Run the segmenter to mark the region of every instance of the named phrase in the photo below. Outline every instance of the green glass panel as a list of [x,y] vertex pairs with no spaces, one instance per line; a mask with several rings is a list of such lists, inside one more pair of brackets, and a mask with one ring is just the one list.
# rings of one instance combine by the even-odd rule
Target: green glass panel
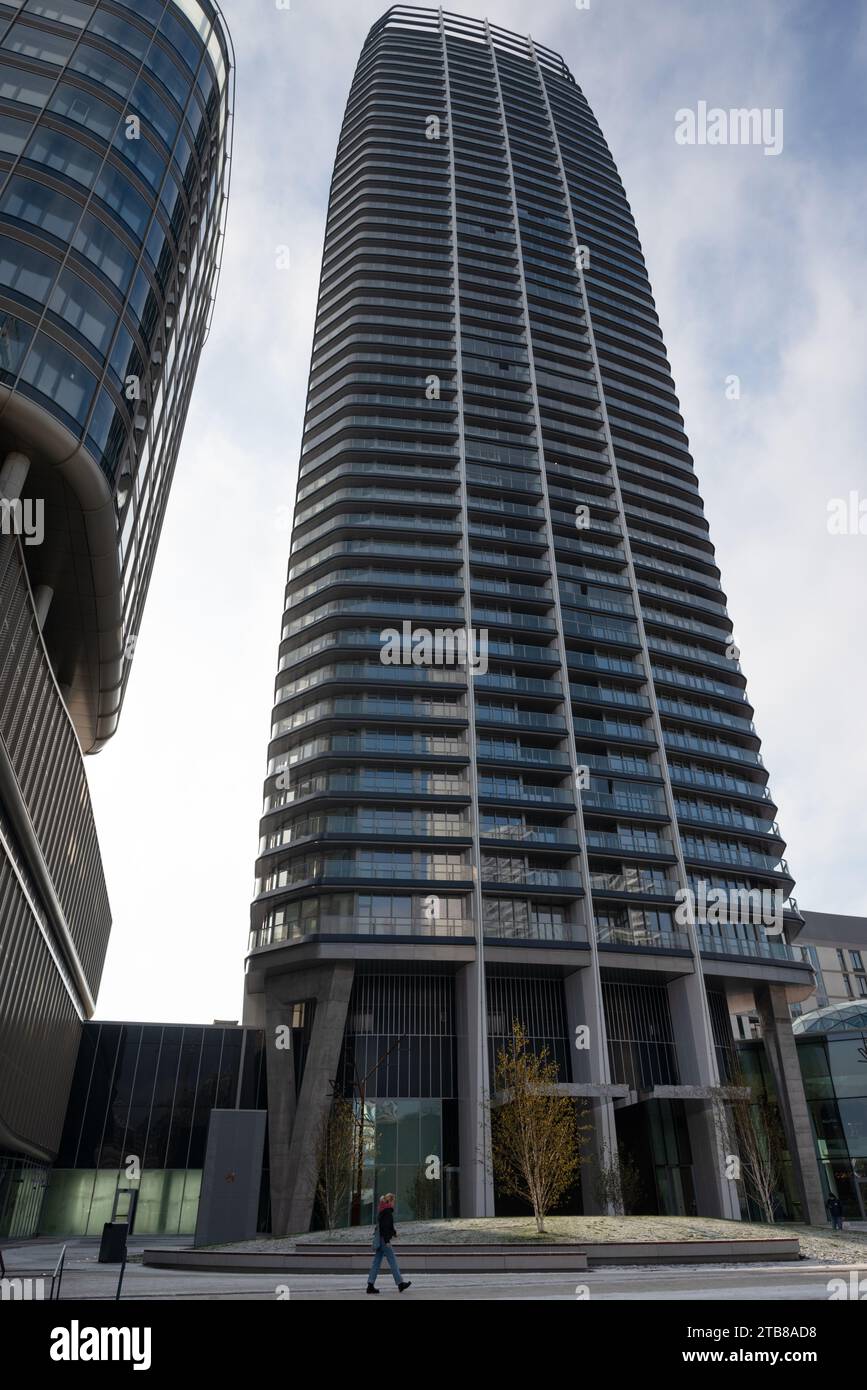
[[45,1235],[82,1235],[86,1233],[96,1171],[92,1169],[76,1170],[53,1170],[43,1203],[39,1224],[39,1233]]

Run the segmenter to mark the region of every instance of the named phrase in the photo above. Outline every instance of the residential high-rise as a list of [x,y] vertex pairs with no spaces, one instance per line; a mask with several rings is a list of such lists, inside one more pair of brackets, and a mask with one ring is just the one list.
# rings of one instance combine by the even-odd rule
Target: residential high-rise
[[[378,1135],[365,1160],[364,1207],[391,1188],[403,1214],[493,1214],[488,1098],[496,1091],[494,1058],[516,1021],[559,1062],[561,1085],[592,1108],[597,1165],[620,1148],[640,1170],[647,1209],[737,1216],[740,1197],[713,1116],[714,1089],[731,1074],[727,992],[749,981],[758,998],[792,1158],[791,1207],[820,1219],[822,1202],[786,1000],[809,992],[812,972],[786,943],[801,927],[788,867],[638,236],[617,169],[590,108],[562,58],[529,39],[439,10],[393,6],[369,33],[352,83],[331,186],[272,725],[247,974],[248,1020],[268,1036],[272,1207],[275,1232],[306,1228],[313,1206],[317,1135],[333,1087],[357,1099],[363,1086]],[[716,922],[700,906],[708,890],[778,893],[780,923]],[[282,1028],[305,1023],[303,1052],[279,1046]],[[468,628],[471,659],[457,666],[447,651]],[[681,921],[685,890],[694,890],[698,910]]]
[[110,929],[110,913],[81,754],[99,750],[116,728],[199,356],[208,328],[221,252],[230,146],[232,58],[228,32],[212,0],[0,0],[0,656],[0,1229],[26,1230],[43,1181],[42,1168],[57,1152],[82,1020],[92,1015]]

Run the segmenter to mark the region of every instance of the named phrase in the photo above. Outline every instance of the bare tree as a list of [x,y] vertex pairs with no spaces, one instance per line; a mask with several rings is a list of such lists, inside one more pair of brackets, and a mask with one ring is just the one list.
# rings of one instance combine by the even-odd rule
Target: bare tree
[[727,1177],[732,1180],[742,1180],[747,1194],[759,1208],[766,1222],[773,1224],[775,1220],[774,1198],[782,1183],[785,1138],[777,1108],[765,1094],[754,1095],[743,1072],[735,1066],[728,1084],[713,1089],[713,1103],[718,1135],[724,1150]]
[[352,1103],[344,1097],[336,1096],[323,1117],[317,1137],[317,1195],[327,1229],[332,1232],[341,1222],[340,1218],[346,1214],[353,1178],[354,1162],[358,1140],[358,1121]]
[[499,1102],[492,1112],[492,1158],[495,1179],[503,1192],[526,1200],[533,1208],[538,1233],[544,1233],[545,1215],[553,1208],[575,1180],[584,1157],[581,1151],[591,1127],[579,1114],[575,1099],[558,1091],[559,1069],[545,1048],[537,1054],[530,1046],[521,1023],[514,1021],[510,1043],[497,1054],[496,1087]]

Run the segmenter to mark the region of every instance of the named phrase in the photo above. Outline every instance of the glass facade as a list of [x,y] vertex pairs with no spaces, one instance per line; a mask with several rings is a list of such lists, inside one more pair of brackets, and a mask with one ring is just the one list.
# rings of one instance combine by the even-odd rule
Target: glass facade
[[94,2],[26,0],[22,5],[0,4],[0,383],[35,402],[81,444],[106,478],[115,499],[124,638],[137,632],[200,351],[208,328],[220,261],[231,131],[231,50],[218,8],[203,0],[98,0]]
[[798,1042],[798,1052],[825,1190],[838,1195],[843,1205],[845,1220],[867,1221],[867,1029],[845,1035],[840,1033]]
[[[134,1227],[135,1234],[193,1234],[195,1227],[210,1114],[213,1109],[268,1109],[263,1035],[256,1030],[232,1027],[175,1026],[123,1023],[90,1023],[84,1026],[61,1145],[42,1207],[38,1230],[45,1235],[101,1235],[103,1223],[128,1210],[131,1187],[138,1191]],[[267,1166],[263,1176],[260,1221],[267,1230]],[[141,1180],[129,1178],[134,1167]]]

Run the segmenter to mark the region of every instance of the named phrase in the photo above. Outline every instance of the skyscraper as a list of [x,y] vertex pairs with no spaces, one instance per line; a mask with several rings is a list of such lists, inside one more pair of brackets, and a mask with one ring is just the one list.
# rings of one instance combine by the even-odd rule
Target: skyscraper
[[[738,1196],[713,1117],[714,1090],[732,1074],[728,992],[755,988],[792,1157],[791,1208],[821,1217],[821,1199],[786,1001],[810,989],[810,971],[787,944],[801,924],[692,461],[635,225],[613,160],[589,106],[562,58],[528,38],[439,10],[393,6],[368,34],[349,95],[331,186],[276,688],[247,972],[248,1018],[274,1038],[287,1024],[303,1030],[303,1046],[269,1049],[271,1188],[275,1231],[303,1229],[312,1217],[317,1135],[333,1088],[357,1100],[363,1087],[378,1133],[364,1172],[364,1204],[393,1189],[403,1214],[494,1214],[488,1102],[496,1097],[495,1058],[516,1022],[558,1061],[561,1086],[592,1109],[595,1164],[607,1166],[618,1149],[640,1170],[645,1210],[737,1216]],[[717,921],[705,905],[710,894],[778,905],[777,921]],[[597,1199],[584,1181],[584,1210]]]
[[102,747],[116,728],[201,347],[208,329],[222,245],[231,125],[232,47],[218,8],[207,0],[29,0],[0,7],[0,623],[0,1229],[26,1229],[45,1165],[57,1151],[82,1019],[92,1014],[110,930],[110,913],[82,758]]

